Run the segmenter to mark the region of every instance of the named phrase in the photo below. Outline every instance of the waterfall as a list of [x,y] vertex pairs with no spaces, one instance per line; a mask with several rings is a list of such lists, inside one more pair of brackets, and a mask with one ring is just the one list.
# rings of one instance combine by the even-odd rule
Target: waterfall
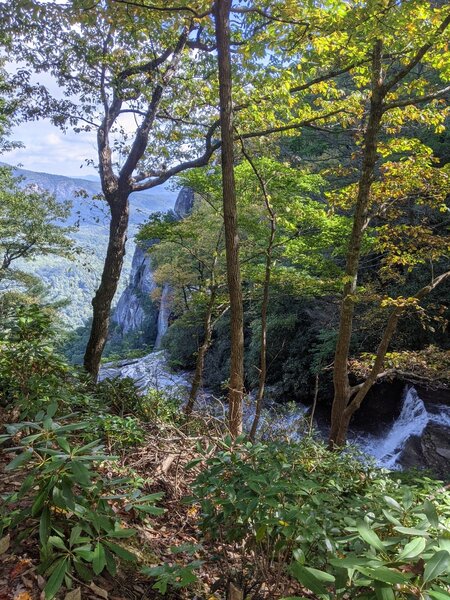
[[439,405],[429,407],[432,412],[428,411],[414,387],[407,387],[404,393],[402,409],[398,418],[382,437],[370,436],[359,437],[353,440],[366,453],[372,455],[381,466],[392,469],[399,468],[399,459],[408,440],[413,436],[421,437],[426,426],[430,423],[434,423],[444,426],[450,427],[450,407]]
[[172,291],[169,285],[165,284],[162,291],[158,316],[157,325],[157,335],[156,340],[154,346],[154,350],[159,350],[161,347],[162,340],[169,327],[169,319],[172,307]]

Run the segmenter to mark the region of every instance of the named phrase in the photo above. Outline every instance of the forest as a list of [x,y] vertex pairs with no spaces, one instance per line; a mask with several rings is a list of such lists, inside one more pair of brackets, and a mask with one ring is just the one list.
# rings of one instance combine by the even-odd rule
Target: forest
[[[0,369],[0,600],[138,600],[165,598],[176,600],[450,600],[450,145],[450,9],[440,0],[1,0],[0,13]],[[64,176],[21,169],[11,157],[27,150],[17,133],[40,123],[71,141],[86,139],[94,153],[82,157],[90,176],[77,179],[68,166]]]

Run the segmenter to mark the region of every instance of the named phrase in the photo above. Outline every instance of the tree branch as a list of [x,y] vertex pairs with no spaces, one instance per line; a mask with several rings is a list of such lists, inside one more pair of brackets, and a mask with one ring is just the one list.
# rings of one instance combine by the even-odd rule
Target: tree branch
[[423,103],[425,103],[438,98],[445,95],[450,92],[450,86],[446,86],[446,87],[424,96],[407,99],[399,100],[388,103],[383,106],[383,113],[391,109],[401,107]]
[[435,38],[444,32],[450,23],[450,13],[437,29],[429,41],[420,48],[412,59],[402,68],[388,81],[382,85],[384,94],[390,90],[405,77],[409,74],[414,67],[420,62],[425,55],[433,46]]

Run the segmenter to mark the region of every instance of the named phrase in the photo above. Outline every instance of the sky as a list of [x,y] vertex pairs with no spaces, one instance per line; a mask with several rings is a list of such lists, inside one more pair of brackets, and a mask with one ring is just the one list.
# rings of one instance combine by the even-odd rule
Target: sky
[[[87,132],[75,133],[70,129],[65,133],[53,125],[49,120],[45,119],[37,121],[28,122],[12,128],[10,140],[22,142],[25,146],[2,155],[1,161],[30,170],[74,177],[82,177],[88,175],[97,175],[96,169],[85,164],[86,159],[92,159],[97,163],[96,138],[95,132],[85,133]],[[51,75],[44,73],[32,76],[32,81],[46,86],[53,96],[59,98],[63,97],[62,92]],[[5,65],[6,70],[12,73],[21,67],[20,63],[10,62]]]
[[94,168],[85,164],[86,159],[96,160],[96,146],[95,133],[75,133],[69,130],[66,134],[54,126],[47,120],[25,123],[12,129],[10,140],[22,142],[25,146],[2,155],[2,161],[15,166],[21,166],[27,170],[43,172],[74,177],[80,177],[97,174]]

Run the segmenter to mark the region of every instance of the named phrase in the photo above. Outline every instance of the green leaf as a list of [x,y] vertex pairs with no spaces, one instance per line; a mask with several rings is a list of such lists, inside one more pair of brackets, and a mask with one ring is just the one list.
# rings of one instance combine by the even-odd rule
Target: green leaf
[[438,590],[427,590],[427,594],[431,597],[436,599],[437,600],[449,600],[450,598],[450,593],[442,589]]
[[339,568],[355,568],[359,566],[365,566],[373,564],[373,560],[367,558],[355,556],[349,556],[342,559],[329,559],[330,564]]
[[81,462],[77,461],[71,461],[70,465],[72,472],[76,479],[78,483],[84,486],[89,486],[91,482],[91,473]]
[[386,502],[391,508],[391,509],[395,510],[399,512],[403,512],[403,509],[399,503],[393,498],[389,496],[384,496],[384,499]]
[[82,532],[82,528],[79,526],[74,526],[71,531],[69,542],[70,547],[77,543],[80,537]]
[[385,546],[378,536],[368,525],[365,521],[359,520],[356,524],[357,529],[361,537],[370,545],[378,550],[383,551],[385,550]]
[[398,554],[398,560],[402,560],[414,558],[422,553],[426,545],[426,540],[422,537],[416,537],[406,544],[402,551]]
[[119,538],[127,538],[132,537],[136,534],[136,530],[132,529],[120,529],[114,531],[108,532],[108,537]]
[[400,526],[395,526],[394,529],[399,532],[407,535],[429,537],[429,535],[426,530],[419,529]]
[[50,512],[48,507],[45,507],[42,512],[40,520],[39,529],[39,538],[42,545],[45,546],[48,542],[50,530]]
[[64,557],[58,561],[44,589],[44,592],[46,600],[51,600],[56,595],[60,588],[62,584],[67,570],[68,564],[68,558]]
[[395,570],[382,566],[374,569],[360,566],[357,566],[356,569],[366,576],[381,582],[391,584],[393,585],[398,584],[403,584],[409,580],[408,576]]
[[438,528],[439,526],[439,518],[436,509],[435,505],[427,499],[428,500],[425,500],[423,508],[424,508],[424,512],[428,520],[432,527]]
[[318,578],[308,568],[301,565],[297,562],[295,562],[291,565],[290,569],[295,578],[306,588],[318,595],[325,595],[327,592],[326,588]]
[[118,556],[123,559],[127,561],[134,562],[137,560],[135,555],[122,547],[114,543],[109,541],[105,541],[105,545],[106,545]]
[[36,516],[40,512],[46,501],[49,493],[48,485],[37,495],[32,505],[31,510],[31,514],[32,516]]
[[32,456],[32,452],[27,450],[16,456],[5,468],[6,471],[11,471],[23,465],[30,460]]
[[70,446],[66,438],[62,437],[57,437],[56,440],[59,446],[68,454],[70,454],[71,451]]
[[378,582],[376,582],[374,586],[375,591],[377,599],[380,600],[395,600],[395,595],[393,590],[391,586],[387,586],[382,584]]
[[158,501],[162,499],[166,493],[162,492],[157,492],[159,493],[155,493],[139,497],[139,502],[149,502]]
[[383,514],[384,514],[388,521],[395,525],[400,526],[401,526],[401,521],[396,518],[391,512],[386,509],[382,509]]
[[64,541],[60,538],[62,537],[54,536],[50,536],[48,539],[48,543],[53,546],[61,550],[68,551],[67,547],[65,546]]
[[427,562],[425,566],[424,573],[423,577],[424,583],[434,580],[448,570],[449,563],[450,559],[450,554],[445,550],[440,550],[433,555]]
[[106,565],[106,561],[105,550],[103,546],[100,542],[97,542],[94,551],[92,562],[92,566],[95,574],[98,575],[102,572]]

